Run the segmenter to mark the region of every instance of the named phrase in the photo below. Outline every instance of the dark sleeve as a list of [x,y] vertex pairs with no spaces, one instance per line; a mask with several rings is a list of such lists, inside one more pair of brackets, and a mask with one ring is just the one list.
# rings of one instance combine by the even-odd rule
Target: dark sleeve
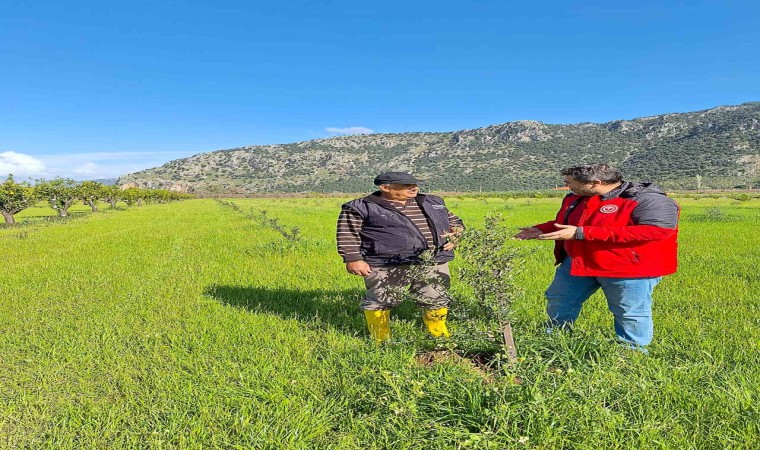
[[638,204],[634,209],[631,216],[633,221],[636,225],[650,225],[665,228],[674,229],[678,226],[679,210],[678,204],[673,200],[665,195],[657,194],[651,195],[643,195],[637,199]]

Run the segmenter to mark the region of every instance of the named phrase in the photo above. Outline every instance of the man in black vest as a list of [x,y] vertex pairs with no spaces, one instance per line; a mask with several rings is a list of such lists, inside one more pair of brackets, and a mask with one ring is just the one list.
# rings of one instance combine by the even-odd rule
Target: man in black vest
[[[338,251],[346,264],[346,270],[351,274],[364,277],[367,290],[360,306],[364,311],[370,334],[377,341],[387,340],[390,335],[389,323],[390,309],[403,301],[403,290],[409,289],[419,306],[424,308],[423,320],[432,336],[449,336],[446,320],[450,300],[447,294],[450,279],[448,262],[454,258],[454,243],[448,241],[446,236],[464,229],[461,219],[449,211],[440,197],[420,194],[418,185],[422,181],[405,172],[383,172],[373,180],[379,190],[367,196],[344,204],[338,220],[337,233]],[[424,255],[429,255],[427,264]]]

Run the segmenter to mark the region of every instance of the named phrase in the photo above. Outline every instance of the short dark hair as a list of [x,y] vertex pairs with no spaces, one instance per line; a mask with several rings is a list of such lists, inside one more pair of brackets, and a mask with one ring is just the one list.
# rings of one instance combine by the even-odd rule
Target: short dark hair
[[622,171],[607,164],[591,164],[589,165],[584,165],[571,167],[563,169],[559,172],[564,176],[570,176],[576,180],[585,183],[590,183],[594,181],[600,181],[604,184],[611,184],[623,181]]

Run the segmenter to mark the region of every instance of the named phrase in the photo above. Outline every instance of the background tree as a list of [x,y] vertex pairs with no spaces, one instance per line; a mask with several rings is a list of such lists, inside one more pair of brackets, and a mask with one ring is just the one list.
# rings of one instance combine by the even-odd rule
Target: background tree
[[157,189],[152,190],[148,191],[148,197],[149,201],[161,204],[169,202],[173,197],[171,192],[167,190]]
[[161,190],[147,189],[142,189],[142,198],[145,203],[149,204],[156,203],[160,203],[159,199]]
[[56,178],[50,181],[40,180],[36,184],[35,188],[40,198],[45,198],[48,202],[49,206],[56,211],[60,217],[66,217],[70,206],[79,198],[79,187],[76,181],[68,178]]
[[130,207],[136,203],[141,207],[143,195],[140,191],[142,190],[133,187],[126,189],[121,192],[121,197],[124,202]]
[[107,194],[106,190],[106,186],[101,183],[94,181],[83,181],[78,188],[80,197],[85,204],[91,207],[93,213],[98,211],[98,204],[101,199],[105,198]]
[[110,205],[110,209],[115,209],[118,201],[122,200],[122,190],[119,186],[115,185],[107,186],[109,185],[104,185],[103,190],[103,197]]
[[27,183],[16,183],[13,179],[13,177],[10,173],[4,183],[0,184],[0,211],[7,224],[14,224],[15,220],[13,216],[17,213],[33,205],[36,199],[34,189]]

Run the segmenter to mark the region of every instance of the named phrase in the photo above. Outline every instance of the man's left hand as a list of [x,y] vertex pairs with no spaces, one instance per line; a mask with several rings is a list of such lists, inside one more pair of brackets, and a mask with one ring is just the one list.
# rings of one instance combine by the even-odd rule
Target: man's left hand
[[443,250],[446,251],[453,250],[456,246],[456,244],[452,242],[449,242],[443,245]]
[[576,226],[560,224],[555,224],[555,227],[559,228],[559,230],[549,233],[539,235],[536,239],[543,240],[571,240],[575,239],[576,230],[577,228]]

